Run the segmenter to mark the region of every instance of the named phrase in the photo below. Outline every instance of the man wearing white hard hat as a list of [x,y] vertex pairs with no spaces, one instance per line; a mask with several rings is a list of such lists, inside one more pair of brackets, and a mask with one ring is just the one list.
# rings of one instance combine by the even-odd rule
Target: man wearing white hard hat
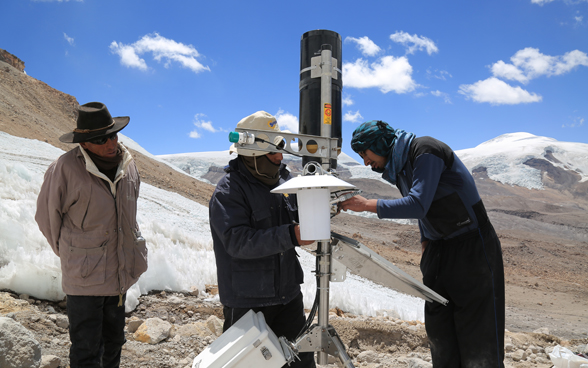
[[[226,174],[218,183],[209,204],[210,223],[215,253],[220,301],[223,305],[225,331],[251,309],[263,313],[267,324],[277,336],[283,336],[293,342],[305,324],[305,315],[300,285],[303,281],[303,274],[295,247],[309,244],[313,241],[301,241],[295,195],[274,194],[269,192],[291,178],[291,174],[282,161],[282,153],[271,153],[240,148],[233,145],[230,151],[238,154],[225,169]],[[244,118],[237,124],[238,128],[281,132],[274,116],[264,111],[259,111]],[[289,367],[315,367],[314,353],[300,353],[301,360],[292,363]]]

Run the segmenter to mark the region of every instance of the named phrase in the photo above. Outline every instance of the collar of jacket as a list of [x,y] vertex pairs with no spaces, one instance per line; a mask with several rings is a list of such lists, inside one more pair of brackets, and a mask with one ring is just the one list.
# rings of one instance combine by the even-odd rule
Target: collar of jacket
[[79,144],[79,152],[83,157],[86,164],[86,170],[90,173],[104,180],[109,184],[112,195],[116,198],[116,184],[125,174],[129,165],[132,160],[132,157],[130,153],[123,144],[119,142],[118,144],[121,149],[123,153],[123,158],[117,169],[114,182],[113,182],[105,175],[101,172],[99,170],[95,164],[83,148]]

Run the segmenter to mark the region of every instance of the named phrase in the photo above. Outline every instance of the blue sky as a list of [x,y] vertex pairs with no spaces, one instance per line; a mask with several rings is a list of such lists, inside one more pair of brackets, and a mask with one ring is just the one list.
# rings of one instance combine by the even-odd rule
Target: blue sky
[[123,132],[154,155],[225,150],[230,146],[227,136],[240,119],[260,109],[276,115],[282,128],[297,132],[299,105],[300,38],[306,31],[326,28],[342,35],[343,100],[343,151],[357,159],[349,145],[352,132],[362,121],[378,119],[421,136],[430,135],[448,143],[454,150],[470,148],[505,133],[524,132],[565,141],[588,143],[588,0],[400,1],[246,1],[112,0],[55,1],[3,0],[0,6],[0,47],[25,61],[25,73],[77,98],[79,103],[103,101],[114,116],[131,116],[130,124]]

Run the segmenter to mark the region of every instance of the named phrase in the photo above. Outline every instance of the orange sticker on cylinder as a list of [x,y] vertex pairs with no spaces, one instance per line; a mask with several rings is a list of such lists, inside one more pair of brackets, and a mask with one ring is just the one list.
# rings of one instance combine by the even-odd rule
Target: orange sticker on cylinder
[[332,109],[331,104],[324,104],[324,118],[323,123],[329,125],[333,124],[332,123]]

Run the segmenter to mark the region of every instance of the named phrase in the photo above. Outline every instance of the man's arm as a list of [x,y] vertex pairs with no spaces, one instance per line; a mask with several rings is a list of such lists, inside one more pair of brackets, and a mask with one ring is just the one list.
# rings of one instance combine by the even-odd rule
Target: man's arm
[[379,218],[394,218],[423,219],[426,215],[430,207],[438,187],[441,175],[445,169],[445,165],[442,159],[432,154],[423,154],[415,159],[412,179],[411,188],[407,196],[398,199],[390,200],[382,199],[378,200],[378,205],[377,212]]
[[[287,224],[261,229],[252,228],[252,221],[258,221],[274,216],[268,205],[267,210],[252,214],[248,202],[251,198],[247,198],[237,185],[230,186],[227,182],[217,184],[217,188],[209,204],[211,229],[221,240],[226,252],[233,257],[247,259],[259,258],[276,254],[286,251],[295,247],[290,231],[291,224]],[[297,237],[299,239],[299,230]]]
[[64,193],[62,178],[55,170],[56,166],[56,161],[48,167],[44,177],[44,181],[41,187],[37,201],[37,210],[35,215],[35,219],[41,231],[49,243],[56,255],[59,256],[59,245],[58,243],[60,235],[63,215],[62,210],[62,200]]
[[364,212],[364,211],[376,213],[377,211],[377,199],[367,199],[361,196],[357,195],[339,204],[339,210],[350,210],[356,212]]
[[355,196],[346,201],[342,202],[338,207],[342,210],[351,210],[357,212],[367,211],[377,213],[379,218],[405,218],[422,219],[426,214],[431,204],[436,191],[442,173],[445,168],[443,160],[434,155],[426,154],[418,157],[415,161],[415,167],[413,171],[413,177],[412,188],[407,196],[399,199],[390,200],[382,199],[367,199],[361,196]]

